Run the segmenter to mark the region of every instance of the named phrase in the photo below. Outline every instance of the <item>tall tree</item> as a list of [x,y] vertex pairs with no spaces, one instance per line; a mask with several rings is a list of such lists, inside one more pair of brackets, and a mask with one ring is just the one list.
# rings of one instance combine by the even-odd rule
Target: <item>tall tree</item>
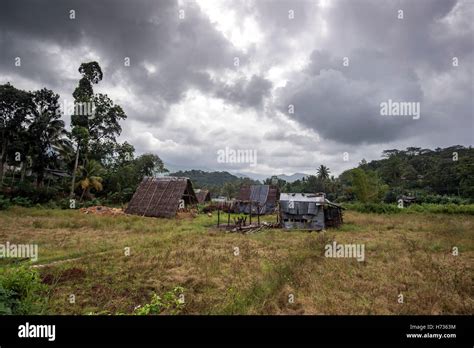
[[324,180],[329,179],[329,176],[330,172],[329,168],[323,165],[319,165],[321,166],[317,169],[317,175],[319,179],[323,179]]
[[[28,121],[28,117],[33,107],[32,102],[31,93],[17,89],[8,83],[0,86],[0,184],[3,184],[5,167],[7,160],[7,153],[11,143],[18,139],[20,133],[25,131],[26,125]],[[22,157],[26,157],[24,153]]]
[[67,138],[68,134],[64,127],[65,127],[64,121],[61,120],[61,115],[59,103],[59,95],[50,90],[43,89],[33,93],[33,101],[34,107],[32,111],[31,122],[28,128],[28,132],[29,155],[31,159],[32,170],[36,175],[36,183],[38,187],[43,185],[44,177],[46,168],[54,162],[57,156],[61,151],[72,150],[71,143]]
[[89,135],[88,150],[88,155],[92,158],[104,164],[105,159],[112,154],[116,145],[117,145],[116,137],[121,134],[122,129],[119,123],[122,120],[126,119],[126,115],[123,110],[119,105],[115,105],[111,99],[106,94],[98,94],[93,96],[94,112],[93,116],[89,118],[87,129]]
[[72,135],[77,144],[76,155],[73,172],[72,179],[70,197],[74,195],[76,173],[78,167],[81,148],[87,150],[89,138],[89,118],[91,115],[81,112],[77,112],[79,108],[76,106],[88,105],[84,103],[92,103],[93,95],[94,95],[92,85],[97,83],[102,80],[103,74],[98,62],[82,63],[79,68],[79,72],[83,77],[79,80],[79,84],[73,92],[73,96],[75,100],[75,112],[71,117]]

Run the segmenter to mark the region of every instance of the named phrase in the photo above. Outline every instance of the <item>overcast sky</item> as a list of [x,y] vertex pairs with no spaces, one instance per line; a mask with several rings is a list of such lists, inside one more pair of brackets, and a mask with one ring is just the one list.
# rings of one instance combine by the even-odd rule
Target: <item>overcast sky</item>
[[[158,154],[171,168],[220,170],[257,175],[311,173],[321,164],[328,166],[335,175],[356,165],[363,158],[368,160],[380,158],[382,150],[412,146],[432,148],[454,145],[473,145],[474,91],[474,1],[427,0],[409,1],[398,0],[306,1],[291,0],[229,1],[146,1],[140,0],[42,1],[2,0],[0,14],[0,83],[10,82],[17,88],[33,90],[45,87],[53,90],[68,102],[72,102],[72,93],[80,77],[77,69],[82,62],[97,60],[105,74],[95,91],[105,93],[122,106],[128,116],[120,140],[133,144],[138,153],[150,152]],[[381,115],[380,103],[389,101],[420,103],[420,118]],[[216,152],[225,148],[257,151],[257,163],[220,163]],[[15,57],[21,57],[21,66],[15,66]],[[131,66],[124,66],[127,56]]]

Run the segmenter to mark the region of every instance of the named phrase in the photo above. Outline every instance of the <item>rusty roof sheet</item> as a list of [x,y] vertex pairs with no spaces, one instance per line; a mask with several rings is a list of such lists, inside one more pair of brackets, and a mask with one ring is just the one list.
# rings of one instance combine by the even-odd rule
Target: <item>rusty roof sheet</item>
[[279,195],[279,191],[277,187],[272,185],[245,185],[241,187],[239,193],[238,200],[243,201],[249,201],[258,202],[262,205],[268,203],[272,204],[276,203]]
[[211,201],[211,199],[210,192],[207,190],[202,189],[198,190],[195,190],[195,192],[198,202],[201,203],[209,201]]

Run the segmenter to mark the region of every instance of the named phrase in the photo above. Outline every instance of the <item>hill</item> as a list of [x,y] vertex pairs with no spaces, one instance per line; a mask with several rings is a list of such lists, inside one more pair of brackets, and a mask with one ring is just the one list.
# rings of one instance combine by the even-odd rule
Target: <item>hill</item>
[[228,182],[232,183],[241,180],[240,178],[225,171],[220,171],[208,172],[200,170],[188,170],[184,171],[178,171],[170,174],[170,176],[189,177],[193,183],[196,188],[204,187],[217,186],[221,186]]
[[276,176],[278,177],[278,178],[286,181],[287,182],[291,183],[306,177],[308,176],[308,174],[300,173],[295,173],[291,175],[281,174]]

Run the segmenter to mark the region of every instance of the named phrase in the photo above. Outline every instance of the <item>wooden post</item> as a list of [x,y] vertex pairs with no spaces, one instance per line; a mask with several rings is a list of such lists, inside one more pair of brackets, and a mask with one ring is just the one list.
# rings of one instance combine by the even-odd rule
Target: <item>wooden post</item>
[[258,222],[258,226],[260,226],[260,215],[259,211],[260,205],[261,204],[257,203],[257,214]]
[[230,224],[230,210],[228,210],[228,215],[227,226],[231,225]]
[[250,214],[249,223],[251,226],[252,222],[252,201],[250,201],[250,212],[249,210]]
[[277,217],[277,225],[280,225],[281,218],[280,220],[281,213],[280,204],[281,203],[277,202],[277,209],[278,213],[276,219]]
[[79,153],[80,149],[79,142],[78,140],[77,146],[75,162],[73,171],[72,176],[72,181],[71,185],[70,198],[74,198],[75,182],[77,169],[78,167]]
[[220,223],[220,209],[219,206],[217,212],[218,216],[217,227],[219,227]]

